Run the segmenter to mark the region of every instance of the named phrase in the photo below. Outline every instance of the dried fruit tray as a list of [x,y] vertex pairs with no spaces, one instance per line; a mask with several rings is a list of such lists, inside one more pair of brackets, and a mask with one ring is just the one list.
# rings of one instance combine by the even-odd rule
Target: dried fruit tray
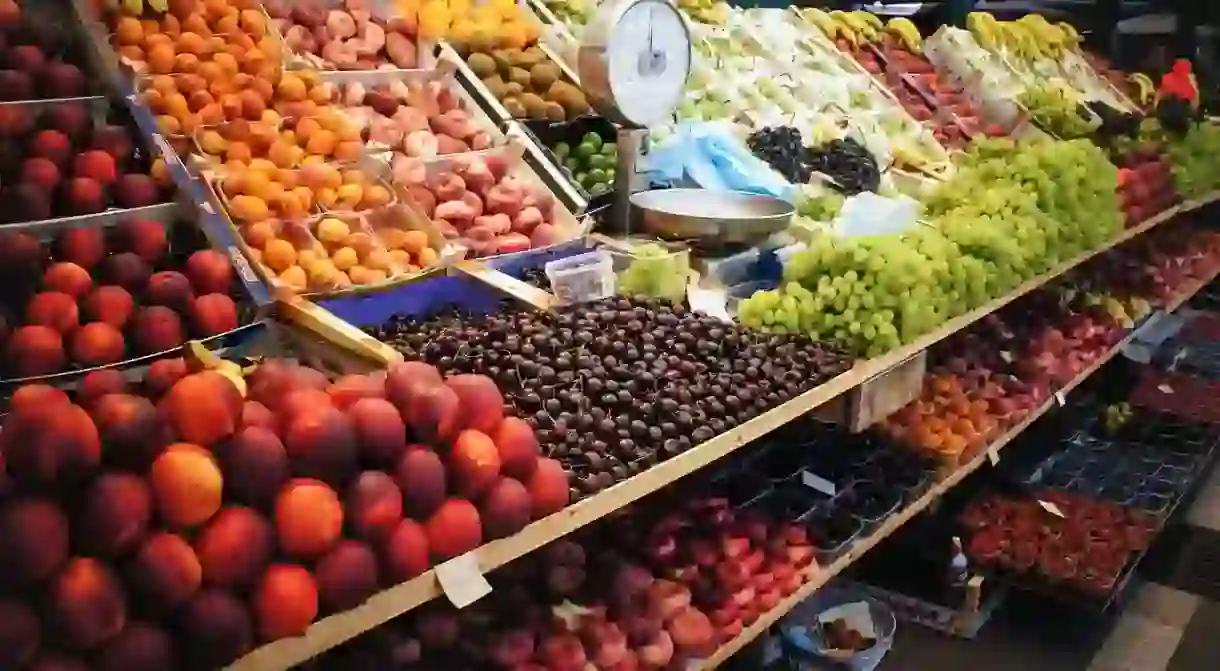
[[[41,380],[53,384],[70,383],[92,370],[114,366],[127,367],[141,365],[174,352],[191,336],[212,347],[234,332],[242,331],[262,317],[247,287],[257,279],[244,277],[250,267],[232,264],[224,253],[212,251],[192,218],[196,210],[170,205],[136,211],[130,216],[109,212],[81,219],[4,227],[5,247],[18,255],[0,271],[0,281],[6,288],[3,311],[26,316],[27,322],[42,327],[24,334],[20,324],[9,324],[12,329],[0,368],[0,386],[9,387]],[[215,298],[200,299],[204,294],[221,294]]]

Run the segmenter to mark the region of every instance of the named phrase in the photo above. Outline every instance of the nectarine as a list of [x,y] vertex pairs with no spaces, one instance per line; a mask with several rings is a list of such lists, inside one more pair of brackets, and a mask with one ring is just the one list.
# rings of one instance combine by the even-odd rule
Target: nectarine
[[223,454],[222,461],[227,493],[237,501],[261,507],[269,504],[291,475],[287,453],[282,443],[274,433],[262,427],[251,426],[241,430],[230,441]]
[[173,385],[161,403],[177,435],[186,441],[200,445],[211,445],[231,435],[236,431],[244,403],[241,393],[229,378],[215,371],[204,371],[183,377]]
[[203,524],[220,509],[223,487],[222,474],[211,454],[198,445],[178,443],[170,446],[153,461],[149,476],[158,515],[166,523],[183,529]]
[[201,565],[203,578],[207,583],[227,587],[246,587],[252,585],[268,565],[275,548],[274,533],[269,523],[260,515],[252,509],[239,506],[231,506],[223,509],[202,529],[195,541],[195,549]]
[[41,634],[41,625],[38,614],[20,601],[5,598],[0,600],[0,668],[9,669],[22,669],[38,654]]
[[532,510],[532,502],[528,491],[519,481],[508,477],[501,477],[493,484],[482,498],[479,508],[485,536],[489,540],[509,536],[523,529],[530,521]]
[[454,441],[449,456],[449,472],[452,474],[456,490],[465,497],[471,499],[475,498],[499,477],[501,465],[497,448],[490,438],[482,432],[474,429],[467,429],[460,432]]
[[147,604],[160,612],[169,612],[185,603],[196,594],[202,582],[202,568],[193,548],[186,540],[175,534],[167,532],[158,532],[148,537],[133,556],[126,568],[126,578]]
[[184,648],[183,653],[200,669],[222,668],[250,650],[254,644],[253,626],[250,613],[243,602],[225,590],[205,587],[183,609],[180,620]]
[[473,504],[465,500],[452,498],[447,500],[429,517],[424,526],[432,556],[440,560],[448,559],[472,550],[481,545],[483,540],[481,520],[478,511]]
[[167,427],[152,403],[140,396],[118,393],[111,393],[101,397],[94,403],[91,412],[100,436],[106,447],[105,459],[109,463],[141,473],[150,466],[166,443]]
[[319,560],[315,568],[315,572],[319,599],[322,607],[331,612],[347,610],[358,606],[378,590],[378,566],[377,559],[371,548],[363,542],[352,540],[343,540]]
[[443,379],[439,371],[434,366],[420,362],[410,361],[391,366],[387,372],[385,383],[385,397],[401,410],[405,411],[414,395],[427,387],[443,384]]
[[6,588],[20,588],[48,579],[67,561],[69,554],[69,521],[59,507],[49,500],[37,498],[9,500],[0,507],[0,584]]
[[129,474],[113,472],[103,474],[94,480],[86,491],[73,527],[73,535],[79,549],[90,555],[106,558],[121,556],[138,545],[146,532],[152,516],[152,496],[143,479]]
[[414,578],[427,570],[430,564],[430,555],[427,536],[422,526],[413,520],[404,518],[395,528],[381,548],[382,572],[387,581],[394,584]]
[[360,474],[348,489],[345,498],[345,515],[351,532],[357,537],[369,541],[382,541],[395,529],[402,518],[403,508],[402,492],[391,477],[383,472],[370,470]]
[[361,455],[369,463],[385,466],[396,464],[406,446],[406,427],[397,408],[382,398],[361,398],[353,403],[347,410],[359,438]]
[[357,473],[359,457],[359,446],[352,420],[343,412],[328,406],[298,413],[284,430],[284,442],[294,474],[322,479],[339,487],[343,486]]
[[474,429],[489,435],[503,419],[504,399],[494,381],[487,376],[472,374],[453,375],[445,380],[445,384],[454,391],[458,399],[459,425],[463,428]]
[[175,666],[177,662],[172,639],[168,633],[160,627],[143,621],[130,621],[117,636],[111,639],[98,650],[94,668],[100,671],[164,671]]
[[404,498],[404,509],[411,517],[421,521],[427,519],[443,501],[447,490],[445,468],[439,456],[431,450],[423,447],[416,447],[405,450],[395,470],[395,477]]
[[311,574],[303,567],[287,564],[273,564],[265,572],[252,597],[252,605],[260,636],[265,641],[273,641],[282,638],[302,635],[318,614],[318,600],[317,587]]
[[528,423],[518,417],[506,417],[494,430],[491,437],[498,451],[501,463],[501,471],[505,474],[521,480],[527,480],[536,469],[539,455],[539,446],[536,436]]
[[110,368],[91,372],[81,379],[76,388],[76,398],[79,405],[91,410],[100,398],[108,394],[121,394],[127,391],[128,383],[122,372],[116,369]]
[[339,539],[343,526],[343,511],[339,498],[333,489],[320,481],[301,478],[291,481],[283,487],[275,501],[275,522],[281,550],[292,556],[302,558],[316,558],[328,551]]
[[101,445],[98,430],[85,410],[75,405],[53,404],[35,407],[24,407],[18,412],[10,413],[3,430],[7,473],[17,481],[35,484],[51,483],[67,478],[72,480],[88,473],[100,463]]
[[570,498],[570,493],[567,474],[564,470],[562,464],[556,460],[547,458],[538,459],[537,468],[525,484],[530,493],[533,504],[532,517],[536,520],[559,511],[568,505]]
[[121,583],[106,565],[97,559],[76,557],[69,561],[50,584],[45,597],[48,618],[59,632],[64,642],[77,649],[89,650],[117,635],[125,626],[127,619],[127,601]]

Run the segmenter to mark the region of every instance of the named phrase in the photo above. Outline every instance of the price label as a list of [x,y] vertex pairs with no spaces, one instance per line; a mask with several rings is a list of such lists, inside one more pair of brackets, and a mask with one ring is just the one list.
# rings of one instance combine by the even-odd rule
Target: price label
[[1174,390],[1167,384],[1163,383],[1157,387],[1157,390],[1165,394],[1173,394]]
[[451,602],[459,609],[468,606],[490,593],[493,589],[480,570],[477,560],[473,552],[469,552],[438,565],[434,570],[443,591]]
[[834,483],[807,470],[802,470],[801,475],[801,480],[804,485],[828,496],[835,496],[836,492],[836,488]]
[[732,321],[726,307],[727,295],[724,289],[705,289],[693,284],[689,284],[687,293],[689,304],[692,310],[701,311],[712,317],[728,322]]
[[1055,503],[1041,500],[1036,501],[1045,511],[1062,519],[1067,517]]
[[993,445],[988,447],[986,452],[988,460],[992,466],[996,466],[998,463],[1000,458],[999,457],[998,447]]
[[235,246],[230,246],[227,251],[231,261],[238,273],[246,283],[254,283],[258,282],[258,276],[239,249]]
[[209,215],[215,215],[216,213],[210,202],[204,200],[199,205],[200,209],[201,209]]
[[1066,405],[1065,397],[1063,391],[1057,391],[1054,393],[1054,397],[1058,406],[1062,407]]

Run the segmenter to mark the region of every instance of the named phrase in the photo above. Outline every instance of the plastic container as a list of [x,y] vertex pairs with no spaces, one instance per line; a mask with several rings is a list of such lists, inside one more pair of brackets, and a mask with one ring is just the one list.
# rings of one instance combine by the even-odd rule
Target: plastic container
[[626,241],[621,249],[608,248],[616,278],[616,291],[624,295],[657,298],[679,303],[685,297],[691,272],[690,251],[686,245],[653,241]]
[[545,272],[550,282],[552,291],[561,303],[575,303],[597,300],[613,295],[615,290],[615,277],[612,258],[608,252],[600,250],[547,262],[545,266]]
[[[798,671],[819,671],[832,668],[859,671],[870,671],[878,666],[893,644],[897,623],[894,613],[887,605],[845,589],[821,591],[816,597],[797,606],[780,624],[781,643],[787,669]],[[848,655],[826,650],[816,632],[818,616],[830,609],[857,602],[866,603],[875,633],[875,644],[867,649]]]

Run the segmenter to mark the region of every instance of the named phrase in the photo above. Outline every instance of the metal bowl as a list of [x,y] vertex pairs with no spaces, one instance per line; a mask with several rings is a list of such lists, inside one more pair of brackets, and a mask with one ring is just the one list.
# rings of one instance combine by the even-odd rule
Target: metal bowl
[[698,247],[705,249],[736,245],[749,245],[757,243],[788,226],[795,210],[793,205],[781,199],[769,196],[730,191],[716,191],[700,189],[665,189],[635,193],[630,198],[634,218],[645,232],[664,239],[689,241]]

